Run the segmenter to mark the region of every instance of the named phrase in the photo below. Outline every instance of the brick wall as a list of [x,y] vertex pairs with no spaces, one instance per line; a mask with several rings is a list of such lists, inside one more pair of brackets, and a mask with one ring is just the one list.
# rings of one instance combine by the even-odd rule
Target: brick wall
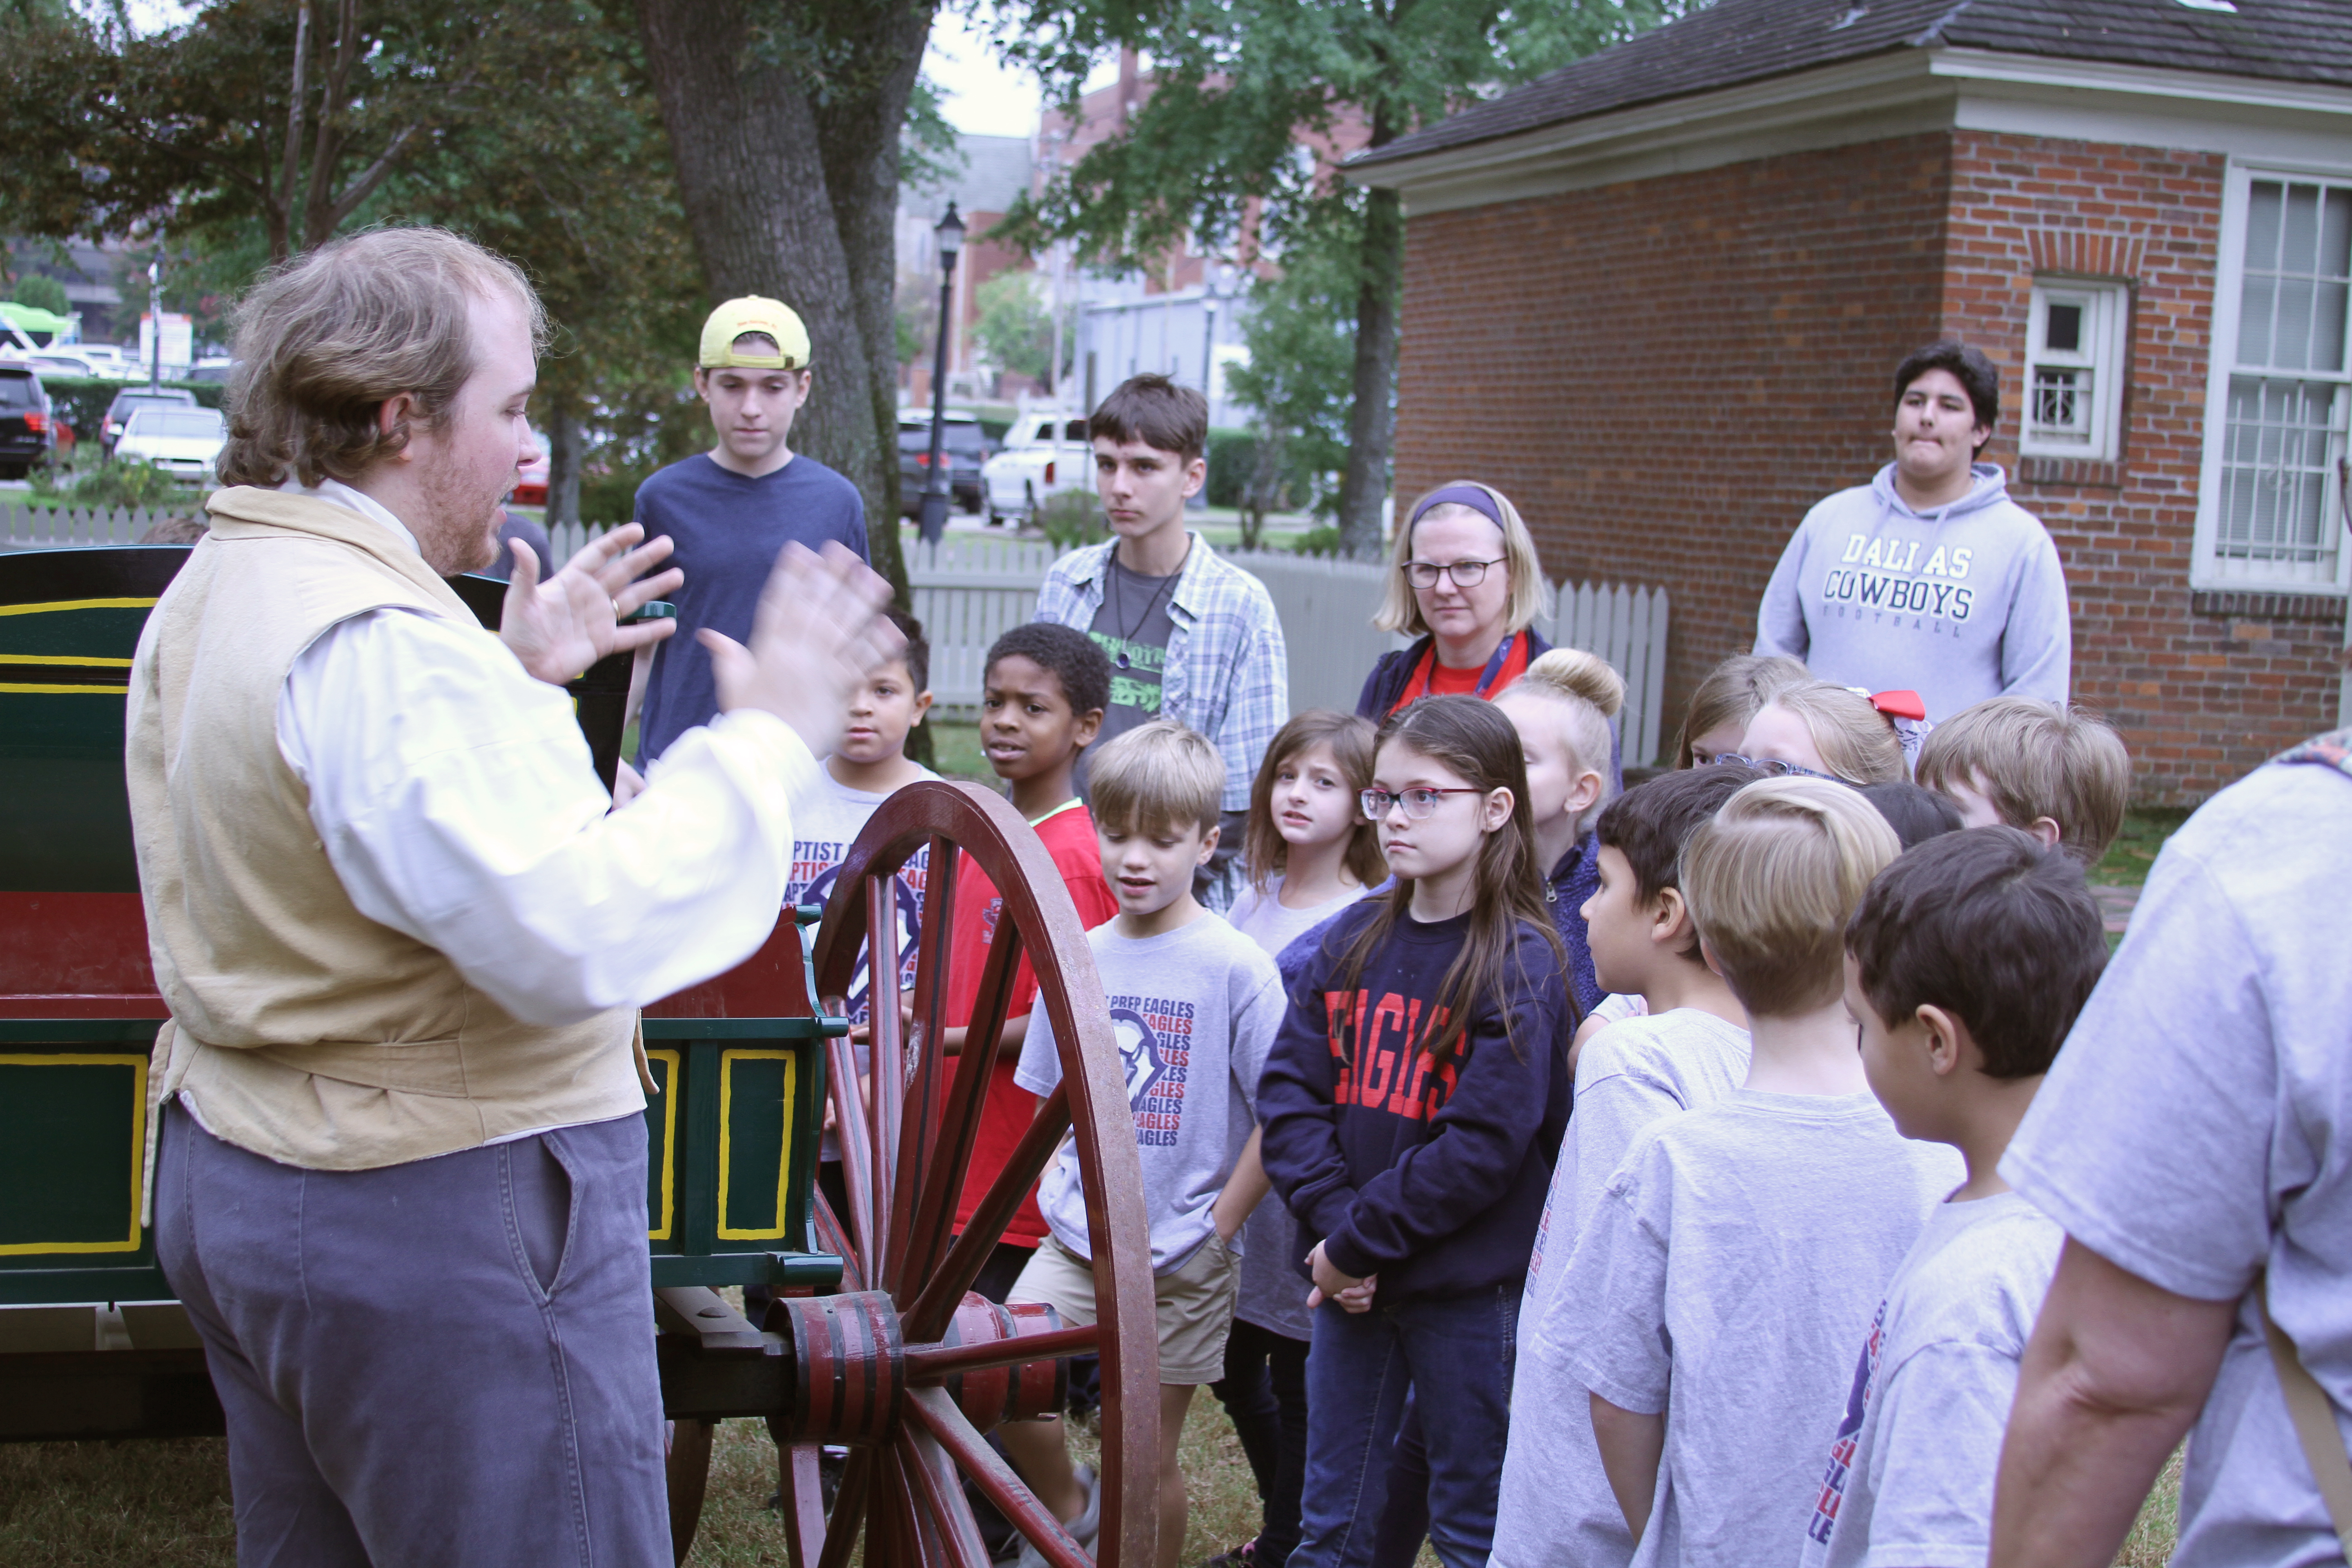
[[1942,234],[1950,138],[1933,134],[1778,157],[1681,175],[1413,217],[1407,231],[1396,471],[1401,501],[1452,477],[1473,477],[1498,485],[1530,521],[1549,575],[1665,584],[1672,596],[1665,731],[1670,736],[1692,685],[1718,659],[1752,645],[1757,601],[1785,542],[1806,510],[1827,490],[1864,480],[1888,458],[1892,394],[1882,384],[1905,351],[1932,338],[1943,285]]
[[1943,310],[1948,331],[1980,344],[2001,365],[2006,393],[2021,376],[2031,279],[2037,269],[2132,279],[2133,319],[2121,460],[2112,466],[2027,460],[2021,470],[2009,407],[1991,458],[2016,475],[2012,493],[2051,529],[2067,569],[2075,637],[2074,693],[2118,724],[2136,757],[2136,788],[2142,799],[2181,804],[2202,798],[2294,741],[2334,724],[2344,620],[2340,599],[2190,593],[2189,570],[2200,471],[2223,168],[2221,155],[1965,132],[1954,135]]
[[[1499,484],[1529,519],[1550,575],[1664,583],[1674,597],[1667,711],[1717,658],[1749,646],[1756,601],[1788,535],[1811,503],[1888,460],[1892,367],[1908,349],[1949,333],[1978,342],[2004,368],[2005,415],[1989,456],[2011,470],[2014,495],[2053,529],[2074,598],[2076,694],[2115,719],[2135,753],[2139,798],[2167,804],[2198,800],[2294,739],[2334,723],[2344,611],[2337,599],[2191,595],[2188,576],[2200,470],[2222,160],[2204,155],[1960,131],[1767,159],[1693,174],[1413,218],[1408,226],[1397,462],[1400,497],[1464,474]],[[2031,279],[2037,268],[2134,279],[2132,360],[2120,463],[2019,462],[2014,436]]]

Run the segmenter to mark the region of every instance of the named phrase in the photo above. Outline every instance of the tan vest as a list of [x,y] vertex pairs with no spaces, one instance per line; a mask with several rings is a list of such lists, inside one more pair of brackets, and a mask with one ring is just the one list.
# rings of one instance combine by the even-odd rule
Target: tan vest
[[128,787],[155,977],[173,1016],[157,1046],[156,1099],[180,1091],[212,1133],[278,1162],[326,1171],[376,1168],[472,1147],[515,1132],[625,1116],[644,1107],[631,1047],[635,1015],[622,1008],[563,1027],[516,1021],[438,951],[368,919],[352,905],[315,834],[305,785],[278,752],[276,723],[280,693],[296,657],[334,623],[377,606],[398,605],[478,629],[479,623],[417,553],[356,512],[312,498],[240,487],[212,497],[213,528],[150,615],[132,666],[128,710]]

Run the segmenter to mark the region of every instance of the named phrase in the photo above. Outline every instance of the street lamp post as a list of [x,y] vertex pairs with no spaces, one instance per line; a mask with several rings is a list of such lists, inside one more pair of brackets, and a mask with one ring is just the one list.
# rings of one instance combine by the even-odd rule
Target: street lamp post
[[150,392],[159,392],[162,335],[163,330],[163,298],[160,280],[161,248],[160,245],[147,269],[151,289],[150,318],[151,323]]
[[1202,283],[1205,321],[1202,371],[1202,393],[1210,405],[1213,423],[1215,390],[1213,359],[1217,317],[1222,298],[1231,292],[1234,268],[1229,262],[1212,267],[1204,261]]
[[919,535],[924,542],[937,544],[943,536],[951,502],[950,486],[944,458],[944,395],[948,367],[954,268],[965,227],[951,199],[945,215],[934,229],[941,264],[941,292],[932,391],[932,410],[926,486],[920,507]]

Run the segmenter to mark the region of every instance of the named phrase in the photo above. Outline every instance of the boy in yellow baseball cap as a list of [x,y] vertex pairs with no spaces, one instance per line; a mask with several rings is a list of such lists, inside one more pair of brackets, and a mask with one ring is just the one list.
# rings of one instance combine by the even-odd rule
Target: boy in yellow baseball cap
[[793,420],[814,389],[809,335],[799,315],[780,300],[751,295],[726,301],[711,312],[703,328],[692,382],[711,414],[717,441],[709,451],[659,469],[638,487],[634,515],[648,535],[671,538],[687,583],[675,593],[680,628],[656,654],[644,681],[637,766],[644,768],[685,731],[708,722],[719,711],[708,655],[693,634],[706,626],[740,642],[749,637],[759,593],[782,545],[795,540],[814,550],[836,540],[866,559],[869,549],[860,493],[845,477],[787,445]]

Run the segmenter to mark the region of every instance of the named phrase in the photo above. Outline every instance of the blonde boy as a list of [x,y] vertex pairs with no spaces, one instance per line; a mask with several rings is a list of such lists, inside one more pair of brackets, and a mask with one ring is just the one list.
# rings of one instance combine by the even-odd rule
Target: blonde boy
[[1916,783],[1950,797],[1969,828],[2002,823],[2026,831],[2087,865],[2098,862],[2119,831],[2128,799],[2131,760],[2117,733],[2101,716],[2075,706],[2059,706],[2028,698],[2004,695],[1967,708],[1929,732],[1922,746],[1916,770]]
[[1537,658],[1517,681],[1495,697],[1495,706],[1514,722],[1525,746],[1531,818],[1555,923],[1568,954],[1570,986],[1580,1016],[1591,1013],[1606,989],[1597,981],[1580,909],[1597,887],[1597,847],[1591,831],[1597,817],[1622,787],[1610,721],[1621,710],[1625,689],[1622,677],[1598,656],[1583,650],[1555,647]]
[[1636,1544],[1633,1563],[1748,1568],[1799,1540],[1817,1492],[1822,1421],[1846,1395],[1853,1340],[1935,1203],[1961,1180],[1960,1162],[1948,1150],[1906,1142],[1868,1089],[1843,1000],[1843,929],[1871,879],[1898,851],[1893,830],[1860,794],[1830,781],[1788,777],[1747,784],[1685,846],[1679,877],[1705,954],[1748,1014],[1751,1056],[1743,1086],[1712,1104],[1659,1120],[1639,1134],[1603,1189],[1569,1261],[1561,1310],[1578,1328],[1565,1361],[1588,1391],[1601,1461]]
[[[1184,1536],[1187,1498],[1177,1449],[1194,1387],[1219,1379],[1238,1286],[1237,1232],[1268,1188],[1257,1154],[1255,1106],[1258,1078],[1286,1005],[1274,959],[1194,899],[1193,875],[1214,853],[1225,773],[1218,751],[1203,737],[1169,721],[1154,721],[1108,741],[1090,764],[1092,805],[1104,874],[1119,904],[1116,918],[1087,933],[1124,1058],[1150,1226],[1160,1368],[1160,1568],[1177,1568]],[[1039,1185],[1039,1204],[1049,1231],[1007,1299],[1052,1304],[1066,1325],[1096,1321],[1091,1247],[1075,1151],[1068,1144]],[[1060,1421],[1009,1424],[999,1431],[1011,1461],[1083,1545],[1092,1546],[1099,1515],[1096,1478],[1071,1467]],[[1049,1019],[1035,1012],[1014,1079],[1023,1089],[1049,1096],[1063,1076]]]

